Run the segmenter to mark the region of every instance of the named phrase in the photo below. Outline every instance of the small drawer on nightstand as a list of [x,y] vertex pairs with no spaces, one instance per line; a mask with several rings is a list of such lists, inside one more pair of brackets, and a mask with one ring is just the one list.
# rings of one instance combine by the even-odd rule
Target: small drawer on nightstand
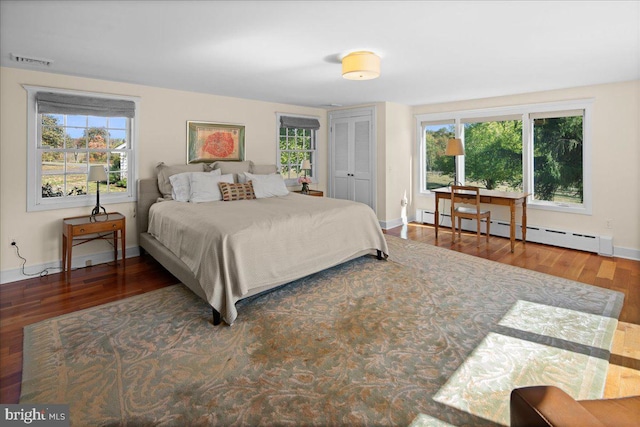
[[75,235],[90,234],[102,232],[115,231],[120,229],[121,225],[113,221],[103,222],[104,223],[99,222],[83,224],[73,226],[73,234]]

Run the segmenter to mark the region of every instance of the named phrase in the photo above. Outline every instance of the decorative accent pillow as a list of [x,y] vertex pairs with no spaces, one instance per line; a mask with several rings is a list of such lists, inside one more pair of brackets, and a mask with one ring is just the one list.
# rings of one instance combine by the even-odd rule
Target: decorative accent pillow
[[189,201],[193,203],[199,203],[217,201],[223,200],[218,184],[221,182],[233,183],[233,177],[231,174],[221,175],[214,175],[210,173],[204,173],[200,174],[193,174],[190,183],[190,194]]
[[201,163],[182,165],[167,166],[164,162],[159,162],[156,168],[158,183],[158,189],[164,198],[171,199],[172,187],[169,178],[173,175],[185,172],[205,172],[205,165]]
[[215,176],[221,176],[221,170],[215,170],[211,172],[185,172],[176,174],[169,177],[169,179],[172,189],[172,198],[177,201],[182,202],[189,202],[191,190],[191,182],[193,174],[207,174]]
[[285,196],[289,194],[288,190],[281,175],[276,173],[267,175],[256,175],[246,172],[246,178],[252,182],[256,198],[267,198],[272,197]]
[[247,200],[256,199],[251,181],[243,184],[239,183],[230,183],[220,182],[219,185],[222,196],[222,201]]

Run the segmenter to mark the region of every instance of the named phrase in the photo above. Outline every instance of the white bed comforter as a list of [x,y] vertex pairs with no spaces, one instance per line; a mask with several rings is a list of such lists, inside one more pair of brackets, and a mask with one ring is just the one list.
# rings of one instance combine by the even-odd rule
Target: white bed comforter
[[229,325],[237,318],[236,302],[244,297],[294,280],[378,250],[388,255],[388,247],[374,212],[367,205],[349,201],[291,193],[287,196],[243,201],[201,203],[197,204],[166,201],[154,204],[150,210],[148,232],[188,266],[199,282],[209,302]]

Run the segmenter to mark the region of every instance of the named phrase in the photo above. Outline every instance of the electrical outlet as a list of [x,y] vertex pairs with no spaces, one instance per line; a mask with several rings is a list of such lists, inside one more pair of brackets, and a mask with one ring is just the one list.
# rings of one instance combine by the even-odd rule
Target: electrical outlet
[[611,219],[607,219],[606,222],[606,228],[608,229],[612,229],[613,227],[613,220]]

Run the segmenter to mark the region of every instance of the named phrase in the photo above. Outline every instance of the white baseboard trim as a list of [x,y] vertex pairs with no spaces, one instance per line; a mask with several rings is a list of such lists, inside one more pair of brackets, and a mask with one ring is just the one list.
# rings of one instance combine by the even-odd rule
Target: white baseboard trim
[[[547,229],[539,226],[527,225],[527,241],[555,246],[592,252],[602,256],[625,258],[635,260],[640,260],[640,250],[625,248],[613,245],[613,240],[611,236],[595,236],[559,230]],[[491,236],[510,237],[510,225],[506,222],[499,220],[491,220]],[[431,211],[418,209],[416,213],[417,222],[433,225],[435,212]],[[440,225],[447,227],[451,227],[451,219],[449,214],[440,212]],[[475,232],[476,224],[471,220],[463,220],[463,230]],[[521,224],[516,224],[516,240],[522,240]],[[482,230],[486,227],[482,224]]]
[[620,247],[614,246],[614,256],[617,257],[640,261],[640,250],[629,248]]
[[[386,221],[379,220],[380,227],[384,230],[386,230],[404,225],[402,218],[397,218],[397,219]],[[406,218],[408,223],[415,222],[416,218],[415,217]]]
[[[0,285],[36,277],[37,273],[47,269],[51,269],[50,273],[56,273],[61,272],[61,261],[53,261],[48,263],[28,266],[24,267],[27,274],[36,274],[35,276],[22,275],[22,268],[0,271]],[[91,254],[80,256],[74,256],[72,260],[72,269],[87,267],[88,260],[93,266],[109,262],[113,262],[113,251],[108,251],[99,253]],[[140,255],[140,248],[136,246],[126,248],[126,258],[132,258]],[[122,251],[118,251],[118,258],[120,259]]]

